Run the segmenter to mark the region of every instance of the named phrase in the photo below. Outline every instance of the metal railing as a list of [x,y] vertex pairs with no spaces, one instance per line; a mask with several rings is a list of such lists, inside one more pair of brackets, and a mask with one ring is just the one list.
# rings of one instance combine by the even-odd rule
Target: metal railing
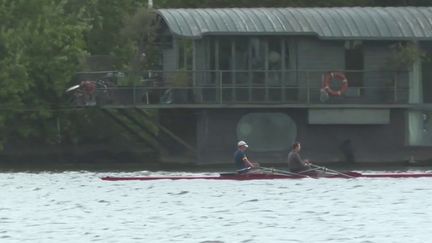
[[[160,105],[183,104],[298,104],[404,104],[408,103],[409,83],[409,77],[408,72],[380,71],[351,71],[341,70],[346,76],[348,80],[348,89],[339,96],[333,96],[323,89],[323,76],[327,71],[321,70],[259,71],[220,71],[209,70],[205,71],[150,71],[141,74],[139,80],[133,85],[122,85],[118,83],[97,88],[94,97],[97,105]],[[341,80],[334,79],[329,82],[330,88],[337,90],[341,89]]]

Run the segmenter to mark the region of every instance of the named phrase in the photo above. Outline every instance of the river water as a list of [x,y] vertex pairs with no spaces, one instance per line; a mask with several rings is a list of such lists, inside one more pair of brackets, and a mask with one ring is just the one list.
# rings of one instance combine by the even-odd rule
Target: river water
[[123,176],[144,175],[186,175],[191,173],[173,172],[105,172],[71,171],[65,172],[6,172],[0,173],[0,242],[207,242],[399,242],[432,242],[432,178],[404,179],[314,179],[288,180],[232,181],[197,180],[128,181],[118,182],[102,181],[99,177],[109,175]]

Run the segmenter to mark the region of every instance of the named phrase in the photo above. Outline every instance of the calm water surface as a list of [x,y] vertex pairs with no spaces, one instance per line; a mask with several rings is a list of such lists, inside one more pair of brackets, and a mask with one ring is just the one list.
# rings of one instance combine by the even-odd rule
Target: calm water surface
[[317,179],[245,181],[216,181],[206,180],[106,182],[98,178],[107,175],[185,175],[190,173],[157,172],[101,173],[81,172],[0,173],[1,198],[0,203],[0,242],[274,242],[432,242],[432,178],[416,179]]

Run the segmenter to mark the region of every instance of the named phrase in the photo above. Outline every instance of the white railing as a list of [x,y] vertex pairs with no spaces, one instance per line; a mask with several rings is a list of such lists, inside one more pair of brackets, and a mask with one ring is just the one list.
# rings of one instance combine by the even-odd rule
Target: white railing
[[[264,71],[220,71],[208,70],[206,71],[150,71],[133,75],[124,75],[123,81],[105,81],[105,85],[97,85],[95,93],[84,98],[95,100],[91,104],[104,105],[108,104],[117,105],[144,105],[197,104],[327,104],[404,104],[408,102],[409,76],[407,72],[384,71],[350,71],[342,70],[348,81],[348,88],[339,96],[330,94],[324,88],[323,79],[327,71],[320,70]],[[333,79],[327,83],[332,90],[338,91],[341,87],[342,80]],[[123,85],[124,80],[130,81],[135,80],[132,85]]]

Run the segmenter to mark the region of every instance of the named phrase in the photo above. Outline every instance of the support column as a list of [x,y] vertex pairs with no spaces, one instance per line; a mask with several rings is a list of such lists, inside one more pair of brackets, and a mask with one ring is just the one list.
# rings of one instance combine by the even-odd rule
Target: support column
[[[409,74],[409,104],[419,104],[423,103],[422,75],[422,63],[421,57],[417,57],[415,62],[413,63],[412,68]],[[410,110],[407,115],[408,131],[407,141],[408,145],[422,145],[423,141],[423,112]],[[418,43],[414,43],[418,49],[419,48]]]
[[409,74],[409,103],[412,104],[419,104],[423,103],[423,99],[422,78],[422,62],[421,57],[417,57],[417,59],[413,65],[412,68],[411,72]]

